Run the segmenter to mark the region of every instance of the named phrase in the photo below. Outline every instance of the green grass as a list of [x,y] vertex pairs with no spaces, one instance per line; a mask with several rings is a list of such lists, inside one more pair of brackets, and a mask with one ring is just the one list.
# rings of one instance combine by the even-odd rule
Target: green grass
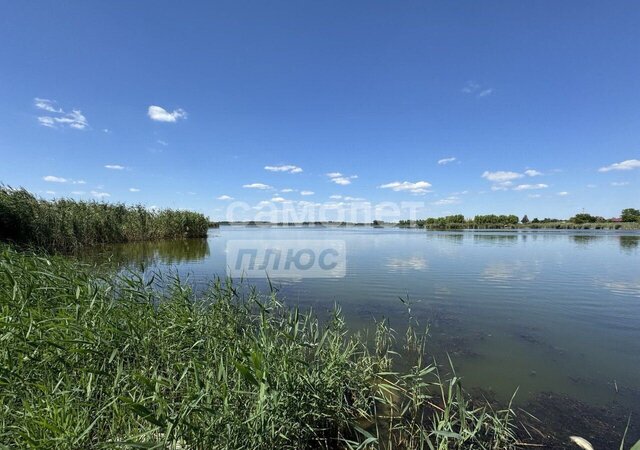
[[193,212],[173,210],[150,211],[141,206],[128,206],[121,204],[76,201],[69,199],[50,201],[39,199],[23,189],[16,189],[0,186],[0,239],[53,251],[69,251],[83,246],[109,243],[178,238],[206,237],[209,221],[201,214]]
[[[510,408],[494,412],[489,406],[473,404],[463,390],[459,377],[442,381],[435,366],[423,363],[424,339],[410,329],[401,339],[381,321],[372,343],[364,336],[349,334],[339,310],[325,323],[281,304],[275,293],[263,295],[228,282],[216,281],[207,292],[198,296],[176,279],[143,279],[136,275],[99,277],[98,270],[61,257],[47,257],[19,252],[0,245],[0,447],[45,449],[96,448],[293,449],[316,448],[506,449],[514,447],[513,414]],[[395,349],[402,349],[410,368],[401,372],[394,370]]]

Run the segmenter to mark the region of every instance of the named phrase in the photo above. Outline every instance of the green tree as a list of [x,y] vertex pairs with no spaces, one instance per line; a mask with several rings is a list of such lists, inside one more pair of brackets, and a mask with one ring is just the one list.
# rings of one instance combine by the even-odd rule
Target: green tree
[[624,223],[625,222],[640,222],[640,210],[633,208],[627,208],[623,210],[622,209],[621,218]]
[[530,221],[527,215],[525,214],[521,220],[522,225],[523,224],[526,224],[530,222]]
[[570,219],[570,221],[576,224],[591,223],[596,222],[598,218],[587,213],[579,213]]

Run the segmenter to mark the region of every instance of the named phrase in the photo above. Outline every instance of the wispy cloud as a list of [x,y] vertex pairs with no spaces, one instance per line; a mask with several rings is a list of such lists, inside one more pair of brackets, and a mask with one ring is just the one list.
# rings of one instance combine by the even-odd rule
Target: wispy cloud
[[52,100],[40,98],[34,98],[34,106],[38,109],[51,114],[37,117],[40,125],[50,128],[59,128],[68,127],[73,129],[82,130],[86,129],[89,125],[87,120],[80,110],[74,109],[70,112],[66,113],[63,109],[56,106],[56,102]]
[[138,188],[129,188],[129,191],[135,193],[142,191]]
[[436,162],[440,165],[445,165],[450,163],[456,161],[457,158],[455,157],[450,157],[446,158],[442,158]]
[[312,191],[306,190],[304,190],[300,192],[300,195],[305,196],[310,196],[316,194]]
[[327,177],[329,177],[330,181],[336,184],[341,185],[347,185],[351,184],[351,180],[359,177],[356,175],[346,176],[339,172],[331,172],[326,174]]
[[385,189],[390,189],[394,191],[399,192],[407,191],[414,194],[424,194],[428,192],[428,188],[432,186],[429,182],[424,181],[410,182],[406,181],[402,182],[397,181],[385,184],[378,187]]
[[110,197],[110,194],[106,192],[104,192],[92,190],[90,193],[93,196],[97,198],[105,198]]
[[509,171],[494,171],[496,172],[485,171],[481,177],[493,182],[497,182],[501,183],[514,180],[523,177],[523,174],[515,172]]
[[86,184],[86,181],[82,180],[75,180],[51,175],[47,175],[42,178],[43,180],[47,182],[62,183],[68,183],[72,184],[81,185]]
[[544,189],[550,187],[546,184],[540,183],[536,184],[521,184],[514,187],[513,190],[517,191],[526,190],[531,190]]
[[607,172],[615,170],[631,170],[640,168],[640,160],[636,159],[626,160],[621,162],[612,164],[608,166],[602,167],[597,170],[600,172]]
[[264,167],[265,170],[275,172],[283,172],[295,174],[293,173],[299,173],[303,172],[303,169],[297,166],[293,165],[287,165],[271,166],[269,165]]
[[218,197],[217,196],[217,200],[227,201],[231,200],[235,199],[234,198],[228,195],[222,195]]
[[65,178],[49,175],[43,177],[43,180],[47,182],[63,183],[67,183],[69,180]]
[[272,202],[276,203],[280,203],[287,202],[285,201],[287,200],[282,197],[276,196],[271,199]]
[[164,146],[168,146],[168,142],[164,141],[165,140],[158,139],[156,142],[160,145]]
[[[522,173],[511,171],[487,171],[483,172],[482,177],[494,184],[490,187],[492,191],[504,191],[510,189],[514,181],[526,176],[531,177],[543,175],[542,173],[533,169],[527,169]],[[536,185],[523,184],[512,188],[516,190],[532,189],[529,187],[521,187],[524,186],[538,186]]]
[[468,81],[462,89],[463,94],[464,93],[469,94],[476,92],[479,88],[480,90],[480,85],[473,81]]
[[468,81],[464,86],[461,91],[463,93],[469,95],[473,95],[479,98],[487,97],[493,93],[495,89],[482,86],[476,82],[472,81]]
[[432,203],[433,205],[440,206],[456,204],[460,203],[460,199],[458,197],[454,196],[450,196],[445,198],[436,201]]
[[565,191],[564,191],[557,192],[557,195],[560,196],[565,196],[569,195],[569,192]]
[[261,183],[254,183],[250,184],[247,184],[243,185],[243,188],[258,189],[262,190],[273,189],[273,187],[269,185]]
[[629,185],[629,182],[623,181],[621,182],[610,182],[611,186],[617,187]]
[[294,192],[294,189],[288,188],[283,188],[285,189],[281,189],[280,192],[287,193]]
[[121,165],[113,164],[108,164],[104,166],[106,169],[113,170],[123,170],[127,167]]
[[175,111],[170,112],[163,108],[155,105],[148,106],[148,115],[152,120],[160,122],[168,122],[172,123],[176,122],[180,119],[187,119],[187,112],[180,108],[173,110]]

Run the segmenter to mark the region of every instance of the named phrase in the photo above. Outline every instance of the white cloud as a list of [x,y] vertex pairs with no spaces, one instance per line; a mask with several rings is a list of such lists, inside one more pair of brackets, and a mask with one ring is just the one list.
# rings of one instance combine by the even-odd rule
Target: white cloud
[[34,98],[34,106],[39,109],[49,112],[59,113],[63,113],[63,110],[54,106],[56,102],[48,99],[36,98],[38,97]]
[[218,197],[217,196],[217,200],[222,200],[224,201],[233,200],[234,198],[230,196],[226,195],[222,195]]
[[427,188],[431,187],[430,183],[425,181],[411,182],[406,181],[402,182],[396,181],[379,186],[380,188],[387,189],[391,189],[397,192],[408,191],[414,194],[423,194],[428,192]]
[[629,182],[624,182],[625,181],[621,182],[611,182],[611,186],[613,186],[617,187],[629,185]]
[[44,192],[47,194],[50,195],[54,195],[57,193],[54,191],[48,190]]
[[110,195],[109,193],[92,190],[90,193],[91,193],[91,195],[97,198],[105,198],[110,197]]
[[473,81],[468,81],[462,89],[463,94],[464,93],[469,94],[476,92],[480,87],[480,85]]
[[71,194],[76,195],[85,195],[85,192],[83,191],[72,191]]
[[636,159],[626,160],[621,162],[612,164],[608,166],[602,167],[597,170],[600,172],[608,172],[614,170],[631,170],[640,168],[640,160]]
[[364,198],[354,197],[347,196],[343,198],[345,201],[358,202],[365,201],[365,199]]
[[273,202],[280,203],[287,201],[282,197],[276,196],[278,197],[274,197],[270,200]]
[[590,188],[595,188],[598,186],[595,184],[589,184],[585,187]]
[[136,188],[129,188],[129,191],[132,192],[140,192],[140,189]]
[[300,192],[300,195],[305,196],[315,195],[313,191],[308,191],[304,190]]
[[482,98],[490,95],[494,92],[494,88],[488,88],[484,87],[477,83],[473,81],[468,81],[462,89],[463,94],[474,95],[478,98]]
[[39,116],[38,121],[40,125],[51,128],[65,127],[69,127],[74,129],[83,130],[89,126],[87,119],[80,110],[75,109],[68,113],[67,113],[61,108],[55,106],[56,101],[40,98],[34,98],[34,105],[37,109],[45,111],[52,114],[47,116]]
[[510,171],[497,171],[493,172],[485,171],[482,175],[482,177],[490,181],[495,182],[502,183],[514,180],[523,177],[522,174]]
[[[504,191],[511,189],[514,180],[522,178],[526,176],[533,177],[542,175],[542,173],[533,169],[527,169],[522,173],[511,171],[485,171],[481,176],[494,184],[490,187],[492,191]],[[538,189],[548,186],[541,184],[533,185],[527,184],[523,184],[512,188],[515,190]]]
[[173,123],[180,119],[186,119],[188,114],[184,110],[179,108],[173,111],[174,112],[169,112],[163,108],[159,106],[151,105],[148,109],[148,115],[152,120],[162,122],[169,122]]
[[67,183],[69,180],[65,178],[49,175],[43,177],[43,180],[48,182],[63,183]]
[[439,206],[456,204],[460,203],[460,199],[458,197],[454,196],[449,196],[449,197],[438,200],[431,204]]
[[457,158],[455,157],[450,157],[446,158],[442,158],[436,162],[440,165],[445,165],[452,162],[456,161]]
[[525,184],[517,185],[517,186],[512,189],[516,191],[527,190],[532,190],[548,188],[548,185],[540,183],[538,184]]
[[330,181],[339,185],[347,185],[351,184],[351,179],[355,179],[359,177],[356,175],[348,176],[348,177],[339,172],[332,172],[325,174],[329,177]]
[[155,141],[159,144],[163,146],[168,146],[168,142],[159,139],[159,140]]
[[106,169],[115,170],[124,170],[125,168],[124,166],[115,164],[109,164],[104,166]]
[[540,198],[541,196],[541,194],[529,194],[528,197],[531,198]]
[[243,185],[243,188],[258,189],[264,190],[271,189],[272,189],[272,186],[266,184],[260,183],[253,183],[251,184],[247,184]]
[[340,195],[332,195],[328,198],[337,200],[342,199],[342,196]]
[[293,192],[294,190],[295,189],[287,188],[283,188],[285,189],[281,189],[280,192],[287,193]]
[[264,169],[268,171],[277,172],[298,173],[304,172],[303,171],[303,169],[297,166],[293,165],[281,165],[279,166],[265,166]]
[[560,196],[565,196],[569,195],[569,192],[565,191],[560,191],[562,192],[558,192],[557,195]]

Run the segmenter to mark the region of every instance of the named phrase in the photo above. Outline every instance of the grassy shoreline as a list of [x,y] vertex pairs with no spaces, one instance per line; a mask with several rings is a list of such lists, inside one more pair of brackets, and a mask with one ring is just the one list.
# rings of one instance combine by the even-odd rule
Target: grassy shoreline
[[513,410],[494,411],[487,405],[473,405],[462,389],[460,379],[440,380],[437,368],[422,361],[423,339],[409,331],[402,345],[414,363],[410,370],[394,372],[393,332],[382,322],[378,327],[373,348],[365,344],[364,336],[350,336],[338,311],[327,325],[321,325],[315,317],[283,306],[275,294],[262,296],[251,290],[244,295],[234,285],[217,281],[207,293],[197,296],[177,280],[164,280],[168,287],[158,290],[135,274],[119,277],[93,275],[98,271],[65,258],[24,254],[5,246],[0,247],[0,433],[0,444],[13,448],[397,448],[514,448]]

